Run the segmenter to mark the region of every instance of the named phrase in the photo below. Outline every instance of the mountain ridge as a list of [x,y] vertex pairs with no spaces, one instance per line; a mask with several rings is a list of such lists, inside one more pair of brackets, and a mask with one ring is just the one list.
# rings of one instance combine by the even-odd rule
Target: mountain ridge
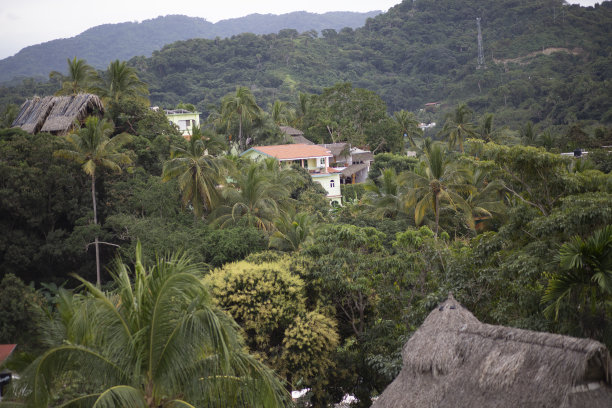
[[50,71],[64,72],[66,68],[66,59],[76,56],[98,69],[104,69],[112,59],[127,60],[136,56],[148,56],[165,45],[178,41],[199,38],[213,39],[217,37],[224,38],[247,32],[259,34],[275,33],[283,29],[294,29],[300,32],[312,30],[339,29],[346,27],[356,28],[364,25],[367,19],[380,14],[380,9],[364,13],[339,11],[319,14],[302,11],[280,14],[250,14],[243,17],[221,20],[215,23],[210,22],[203,18],[180,15],[167,15],[136,22],[126,22],[94,26],[73,37],[57,39],[26,47],[13,56],[0,60],[0,82],[5,82],[26,77],[47,77]]

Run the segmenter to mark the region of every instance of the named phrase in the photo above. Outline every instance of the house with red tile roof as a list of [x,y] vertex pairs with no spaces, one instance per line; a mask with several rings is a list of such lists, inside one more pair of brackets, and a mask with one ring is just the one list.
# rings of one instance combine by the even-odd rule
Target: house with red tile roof
[[330,160],[334,157],[330,150],[324,147],[318,145],[298,144],[288,144],[284,145],[256,146],[249,149],[240,155],[257,161],[269,157],[277,159],[281,165],[285,164],[287,165],[296,164],[307,170],[314,181],[320,184],[327,192],[327,197],[331,203],[341,204],[340,177],[340,171],[330,167]]

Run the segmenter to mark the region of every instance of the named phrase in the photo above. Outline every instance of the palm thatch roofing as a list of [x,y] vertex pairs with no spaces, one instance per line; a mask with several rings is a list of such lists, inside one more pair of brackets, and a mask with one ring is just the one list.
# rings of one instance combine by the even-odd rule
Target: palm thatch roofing
[[352,176],[354,174],[358,173],[358,172],[368,168],[368,165],[364,163],[360,163],[362,164],[354,164],[349,166],[345,168],[341,171],[343,176],[348,177]]
[[612,365],[609,352],[604,345],[596,341],[493,325],[483,324],[451,296],[432,312],[403,348],[403,368],[398,376],[373,404],[373,408],[446,407],[541,408],[576,408],[580,407],[601,408],[612,406],[612,387],[611,383]]
[[34,134],[40,132],[47,132],[55,134],[64,134],[69,132],[74,125],[75,121],[83,122],[87,116],[98,113],[100,115],[105,111],[102,103],[98,96],[91,94],[78,94],[69,96],[49,96],[41,98],[37,97],[25,101],[22,105],[20,111],[12,125],[14,127],[19,127],[25,131]]
[[280,130],[287,136],[285,137],[291,137],[294,144],[304,144],[313,145],[313,142],[304,137],[304,133],[300,130],[289,126],[279,126]]
[[292,140],[294,144],[301,144],[314,145],[314,142],[311,141],[303,136],[299,135],[300,136],[291,136]]
[[281,126],[279,127],[282,132],[289,136],[303,136],[304,134],[302,131],[297,129],[290,126]]

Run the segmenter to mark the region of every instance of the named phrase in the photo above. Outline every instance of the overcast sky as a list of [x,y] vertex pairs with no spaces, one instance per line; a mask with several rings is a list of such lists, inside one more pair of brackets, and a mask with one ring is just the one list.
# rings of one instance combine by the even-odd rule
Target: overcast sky
[[[305,1],[285,0],[217,0],[213,1],[191,0],[115,0],[93,1],[58,0],[0,0],[0,59],[16,54],[21,48],[60,38],[67,38],[75,36],[89,28],[102,24],[144,20],[170,14],[180,14],[192,17],[200,17],[212,22],[230,18],[241,17],[253,13],[268,14],[280,14],[303,10],[319,13],[330,11],[357,11],[362,12],[376,10],[385,11],[402,0],[309,0]],[[579,3],[583,5],[592,5],[600,0],[570,0],[569,3]]]

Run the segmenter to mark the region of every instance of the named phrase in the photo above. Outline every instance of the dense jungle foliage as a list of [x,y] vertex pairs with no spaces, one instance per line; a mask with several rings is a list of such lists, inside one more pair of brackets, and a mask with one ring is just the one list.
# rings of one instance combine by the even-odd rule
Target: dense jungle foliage
[[[481,82],[481,90],[445,96],[446,109],[431,113],[440,126],[422,131],[417,125],[425,113],[406,96],[397,107],[388,99],[393,87],[370,90],[361,83],[311,82],[305,93],[293,79],[271,96],[241,76],[251,74],[251,48],[280,58],[292,45],[329,50],[330,65],[340,57],[331,44],[355,45],[374,31],[402,34],[391,27],[425,17],[434,25],[443,14],[430,8],[443,2],[451,15],[464,15],[472,28],[472,1],[405,1],[356,32],[329,33],[320,39],[287,31],[268,37],[245,35],[218,41],[195,40],[168,46],[152,58],[112,63],[101,74],[77,58],[68,61],[71,74],[42,85],[31,81],[22,91],[46,88],[48,93],[95,92],[107,108],[102,118],[89,118],[68,135],[30,134],[10,126],[16,107],[5,110],[0,135],[0,264],[0,342],[19,342],[19,353],[7,364],[24,375],[11,399],[33,401],[34,406],[57,406],[76,398],[108,398],[154,406],[182,399],[224,407],[223,393],[239,406],[283,406],[287,390],[310,389],[298,404],[328,408],[348,394],[356,396],[355,406],[368,407],[401,370],[401,347],[449,291],[482,322],[597,339],[612,349],[612,131],[606,115],[610,98],[596,103],[589,98],[609,96],[607,68],[589,93],[572,92],[571,101],[557,97],[556,90],[570,88],[568,81],[588,77],[609,55],[603,21],[610,12],[610,2],[591,10],[551,2],[507,1],[495,18],[522,11],[525,19],[550,19],[552,27],[574,21],[564,38],[569,49],[580,36],[579,16],[599,16],[588,23],[601,32],[582,44],[582,57],[561,54],[539,55],[528,65],[489,66],[476,71],[472,56],[448,72],[462,79],[535,71],[548,67],[540,80],[560,83],[537,90],[551,103],[562,104],[539,119],[531,116],[532,102],[485,105],[478,105],[499,90],[499,84]],[[273,159],[251,162],[238,154],[249,146],[287,142],[278,125],[295,125],[316,142],[346,142],[375,152],[367,182],[343,187],[343,206],[330,206],[324,191],[301,167],[282,167]],[[183,47],[207,47],[210,53],[190,55],[196,64],[233,44],[236,79],[210,76],[205,99],[214,105],[186,140],[162,113],[147,108],[160,95],[157,80],[172,72],[181,80],[192,78],[188,91],[212,71],[190,68],[178,74]],[[505,26],[502,19],[491,30],[498,33],[499,58],[515,58],[536,50],[547,40],[541,24]],[[170,106],[193,109],[209,103],[168,94]],[[400,66],[390,65],[389,77],[420,78],[418,63],[403,77]],[[109,377],[92,376],[91,356],[105,357],[96,363]],[[223,364],[196,360],[204,348]],[[560,151],[589,148],[580,158],[561,155]],[[576,58],[584,58],[581,71],[564,72]],[[516,49],[501,40],[503,34],[524,43]],[[101,285],[96,285],[96,246],[101,264]],[[240,384],[260,384],[264,393],[251,392]],[[210,387],[188,379],[215,378]],[[289,48],[263,46],[270,41],[281,41]],[[177,350],[185,348],[193,358],[183,359]],[[228,63],[222,53],[215,57],[220,65]],[[169,358],[160,349],[167,338]],[[165,75],[149,70],[158,63]],[[333,70],[319,68],[321,79]],[[515,82],[507,92],[521,88]],[[206,342],[192,341],[202,334]]]

